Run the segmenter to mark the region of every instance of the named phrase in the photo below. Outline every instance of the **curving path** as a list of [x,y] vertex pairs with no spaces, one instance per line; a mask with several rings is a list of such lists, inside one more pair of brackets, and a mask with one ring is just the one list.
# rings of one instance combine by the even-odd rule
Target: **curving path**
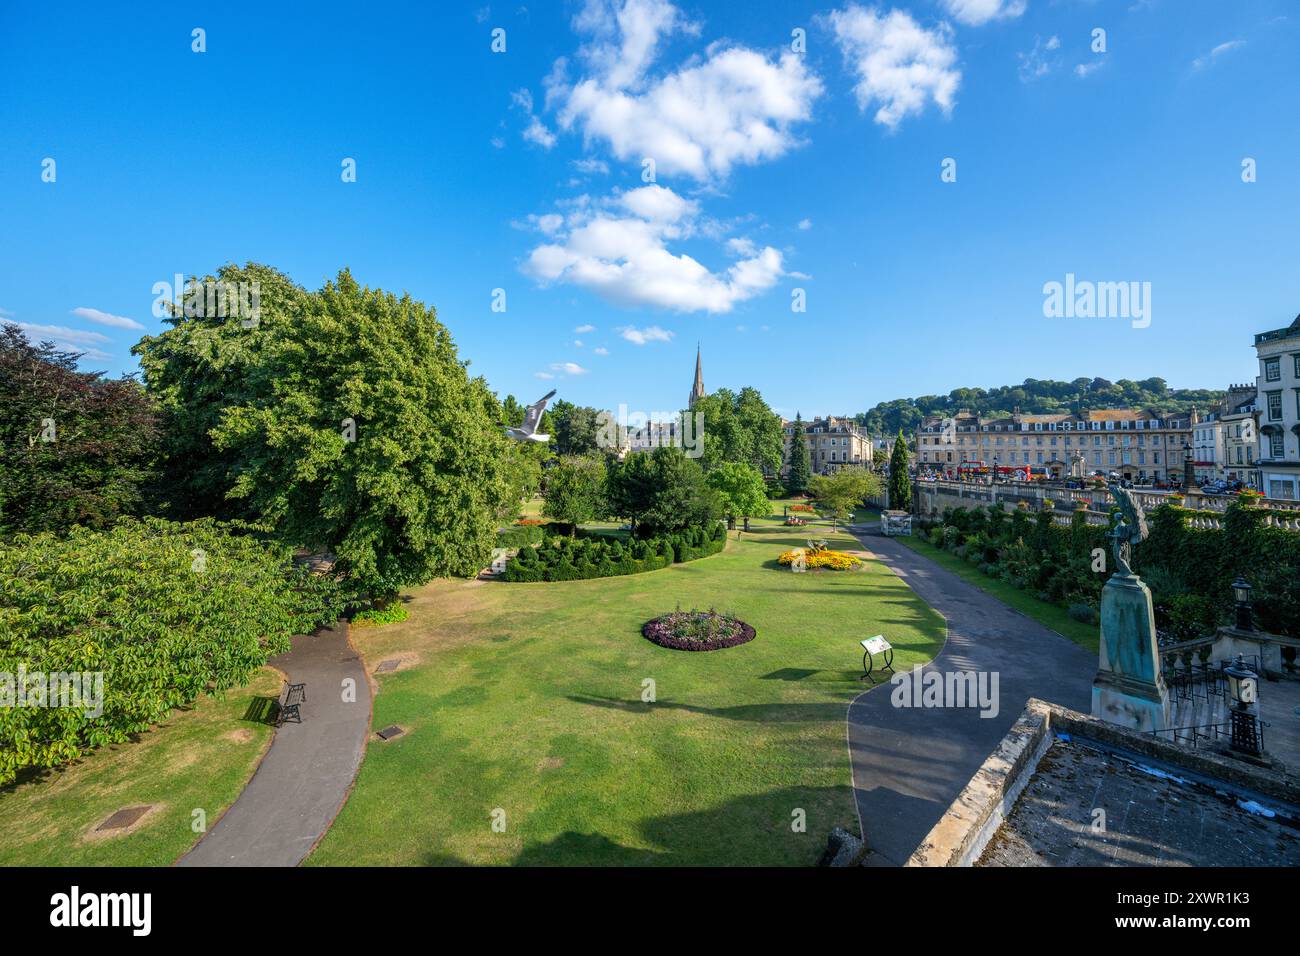
[[[205,837],[177,863],[181,866],[296,866],[311,850],[328,829],[347,796],[363,756],[371,717],[371,694],[362,661],[349,642],[347,622],[339,621],[335,626],[292,638],[292,651],[269,660],[294,683],[306,682],[307,701],[301,707],[302,723],[287,722],[276,731],[271,747],[243,792]],[[354,681],[355,701],[344,702],[343,681],[349,677]]]
[[948,637],[941,654],[923,668],[948,673],[958,671],[997,672],[999,681],[997,716],[982,718],[976,708],[898,708],[891,703],[893,687],[886,682],[854,699],[848,710],[848,735],[856,803],[869,851],[868,864],[902,866],[1022,712],[1028,697],[1035,696],[1087,713],[1090,709],[1092,680],[1097,668],[1097,656],[1028,618],[902,544],[879,533],[879,527],[850,529],[870,551],[902,578],[918,596],[947,619]]

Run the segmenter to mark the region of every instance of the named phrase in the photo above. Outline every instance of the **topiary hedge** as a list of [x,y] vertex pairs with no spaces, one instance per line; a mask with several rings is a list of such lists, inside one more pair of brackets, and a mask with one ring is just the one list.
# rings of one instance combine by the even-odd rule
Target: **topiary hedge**
[[[253,529],[206,520],[183,524],[150,519],[122,520],[107,532],[76,528],[64,538],[48,533],[0,542],[0,726],[0,783],[12,781],[20,769],[57,766],[101,745],[124,741],[202,695],[244,684],[269,656],[289,650],[291,634],[309,632],[334,617],[335,583],[293,566],[289,552],[244,533]],[[70,691],[65,681],[56,689],[49,676],[90,674]],[[53,695],[65,706],[49,706]]]
[[579,538],[554,537],[539,547],[524,547],[508,563],[499,579],[514,582],[557,581],[576,580],[633,574],[654,570],[719,553],[726,545],[724,526],[719,523],[708,528],[694,527],[679,533],[629,541],[596,537]]

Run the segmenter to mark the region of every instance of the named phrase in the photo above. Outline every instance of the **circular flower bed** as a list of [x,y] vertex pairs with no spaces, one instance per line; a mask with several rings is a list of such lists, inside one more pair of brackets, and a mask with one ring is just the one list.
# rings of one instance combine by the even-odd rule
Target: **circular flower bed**
[[643,636],[652,642],[667,648],[690,651],[705,651],[737,646],[755,638],[754,628],[732,616],[711,610],[707,612],[678,610],[647,622],[642,629]]

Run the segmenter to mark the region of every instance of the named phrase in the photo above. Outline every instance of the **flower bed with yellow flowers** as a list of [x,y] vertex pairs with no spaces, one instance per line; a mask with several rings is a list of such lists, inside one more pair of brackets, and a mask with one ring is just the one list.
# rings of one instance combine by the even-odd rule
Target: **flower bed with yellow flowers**
[[788,551],[780,555],[778,563],[785,566],[793,565],[801,556],[806,568],[823,568],[840,571],[851,570],[858,567],[863,563],[860,559],[845,552],[823,548],[799,548]]

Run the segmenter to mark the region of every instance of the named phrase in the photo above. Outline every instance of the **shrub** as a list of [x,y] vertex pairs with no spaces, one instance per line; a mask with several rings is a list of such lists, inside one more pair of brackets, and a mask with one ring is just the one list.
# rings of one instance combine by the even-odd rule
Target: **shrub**
[[519,524],[498,530],[496,537],[496,547],[512,549],[517,548],[523,548],[541,543],[545,538],[544,526],[539,523]]
[[675,562],[679,563],[713,555],[724,549],[726,542],[725,529],[719,522],[707,527],[695,526],[676,534],[634,540],[625,545],[616,539],[597,537],[571,539],[564,537],[552,539],[538,548],[525,548],[507,563],[500,579],[512,582],[575,580],[632,574],[661,569]]
[[0,596],[0,671],[14,676],[21,666],[29,675],[102,673],[102,714],[88,715],[85,708],[8,706],[3,698],[19,690],[13,682],[0,682],[0,782],[12,781],[20,769],[54,767],[96,747],[128,739],[204,693],[217,693],[246,682],[269,656],[287,651],[291,634],[308,632],[333,618],[337,591],[333,582],[292,565],[288,551],[257,540],[245,526],[222,525],[209,519],[191,523],[124,519],[105,533],[77,527],[66,538],[47,533],[0,542],[0,579],[7,583]]

